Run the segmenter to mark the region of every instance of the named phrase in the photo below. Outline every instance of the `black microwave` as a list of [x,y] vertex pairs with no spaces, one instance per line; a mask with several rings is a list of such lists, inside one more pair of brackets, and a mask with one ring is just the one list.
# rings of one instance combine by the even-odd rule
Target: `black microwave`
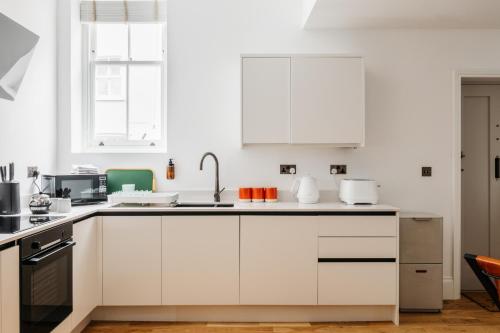
[[42,175],[42,192],[49,195],[51,197],[59,198],[69,196],[73,206],[93,204],[107,201],[107,174],[90,174],[88,175]]

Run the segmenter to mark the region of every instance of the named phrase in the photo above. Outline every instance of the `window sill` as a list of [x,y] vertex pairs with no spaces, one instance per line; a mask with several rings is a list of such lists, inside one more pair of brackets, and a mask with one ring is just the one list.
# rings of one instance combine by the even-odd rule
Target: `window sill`
[[163,146],[159,146],[151,147],[150,146],[144,147],[129,147],[131,146],[124,147],[110,146],[104,147],[87,147],[82,150],[81,153],[88,154],[163,154],[167,153],[167,148]]

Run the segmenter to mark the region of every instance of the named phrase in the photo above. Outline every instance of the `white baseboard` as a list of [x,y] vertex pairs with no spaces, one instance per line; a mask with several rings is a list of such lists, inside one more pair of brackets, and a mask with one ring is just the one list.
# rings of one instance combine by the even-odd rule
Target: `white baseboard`
[[456,299],[454,291],[454,284],[453,277],[444,277],[443,280],[443,298],[446,300],[451,300]]

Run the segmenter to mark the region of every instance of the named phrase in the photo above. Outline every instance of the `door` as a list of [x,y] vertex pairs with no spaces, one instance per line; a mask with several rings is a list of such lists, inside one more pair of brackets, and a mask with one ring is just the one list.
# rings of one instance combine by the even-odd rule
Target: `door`
[[291,66],[291,142],[295,144],[333,144],[360,145],[364,144],[364,72],[362,58],[336,57],[293,57]]
[[102,223],[103,235],[103,305],[161,305],[161,246],[161,216],[105,216]]
[[317,305],[318,232],[318,227],[316,217],[312,216],[240,216],[240,304],[245,305]]
[[[462,86],[462,224],[462,253],[467,253],[490,256],[500,258],[500,182],[495,177],[495,158],[500,155],[500,103],[500,85],[488,85],[466,84]],[[479,290],[483,289],[466,262],[462,258],[461,279],[462,290]]]
[[290,58],[286,57],[279,58],[242,58],[242,118],[243,144],[260,143],[289,143],[290,139]]
[[72,326],[76,327],[98,304],[98,231],[97,218],[93,217],[76,223],[73,227],[75,245],[74,249],[73,262],[74,281],[73,282],[73,301]]
[[239,216],[165,216],[163,220],[164,245],[163,249],[164,273],[163,279],[164,289],[163,304],[172,305],[239,305]]

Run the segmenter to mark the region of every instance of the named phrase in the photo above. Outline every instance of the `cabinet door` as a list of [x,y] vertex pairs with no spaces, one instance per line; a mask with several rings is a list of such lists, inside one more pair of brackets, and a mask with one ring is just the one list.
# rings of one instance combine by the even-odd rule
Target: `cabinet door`
[[15,246],[0,252],[0,281],[1,313],[1,333],[20,332],[20,305],[19,292],[20,288],[19,283],[19,246]]
[[153,216],[112,216],[103,218],[103,305],[161,305],[161,217]]
[[320,263],[318,266],[318,305],[395,305],[397,302],[397,263],[371,262],[333,262],[331,263]]
[[290,139],[290,58],[242,58],[242,119],[243,143],[289,143]]
[[317,304],[317,273],[318,247],[317,222],[315,217],[279,216],[241,216],[240,251],[240,303],[250,305],[310,305]]
[[164,270],[164,291],[163,304],[172,305],[237,305],[239,301],[239,216],[170,216],[163,219],[164,246],[163,250]]
[[361,58],[323,57],[293,57],[291,67],[291,142],[297,144],[317,143],[322,144],[357,145],[364,145],[364,81],[363,64]]
[[73,251],[73,308],[72,319],[73,327],[76,327],[98,304],[98,229],[97,218],[94,217],[77,223],[73,225],[74,240],[76,244]]

